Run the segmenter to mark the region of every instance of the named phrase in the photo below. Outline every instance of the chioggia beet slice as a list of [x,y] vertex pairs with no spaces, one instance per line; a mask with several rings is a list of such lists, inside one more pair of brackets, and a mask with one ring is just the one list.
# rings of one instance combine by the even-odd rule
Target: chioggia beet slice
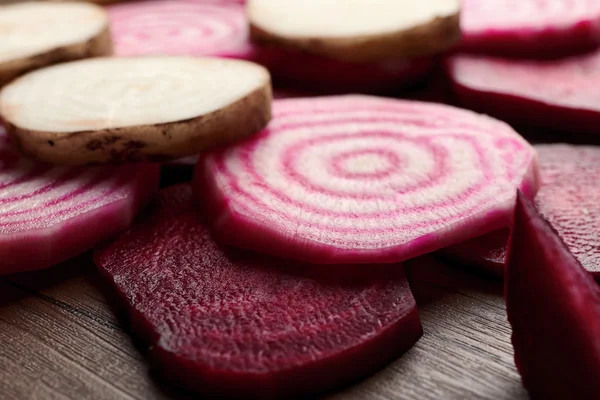
[[[600,147],[590,146],[576,146],[561,144],[535,145],[538,153],[542,185],[535,198],[536,205],[540,211],[550,222],[564,241],[573,255],[596,279],[600,279],[600,195]],[[474,266],[490,270],[500,276],[504,276],[504,265],[508,232],[504,230],[487,235],[444,249],[445,254]]]
[[509,225],[516,188],[522,188],[532,197],[537,190],[537,161],[534,149],[505,123],[467,111],[442,105],[355,95],[275,100],[273,120],[265,130],[235,146],[207,152],[197,165],[194,181],[203,205],[207,209],[214,232],[219,240],[241,247],[316,263],[350,263],[395,262],[414,257]]
[[591,400],[600,398],[600,314],[600,289],[591,276],[568,250],[566,245],[528,199],[519,194],[507,258],[506,295],[508,318],[513,330],[512,339],[515,352],[515,362],[524,384],[533,399],[574,399]]
[[23,2],[23,4],[1,5],[0,13],[0,87],[17,77],[29,71],[49,65],[89,57],[111,55],[112,45],[109,29],[109,22],[105,11],[100,7],[90,4],[70,2],[53,4],[42,2]]
[[216,56],[266,62],[266,53],[249,41],[248,24],[243,3],[229,0],[149,0],[112,5],[108,10],[115,49],[115,54],[125,56],[162,54],[200,56]]
[[176,56],[142,56],[138,57],[104,57],[66,63],[38,70],[25,75],[12,82],[0,91],[0,115],[4,120],[9,133],[23,152],[41,161],[67,165],[109,164],[146,161],[163,161],[197,154],[209,147],[231,142],[256,133],[264,127],[271,118],[271,85],[268,71],[257,64],[240,60],[206,57]]
[[115,290],[128,312],[133,333],[148,346],[150,363],[164,379],[181,386],[218,397],[288,398],[333,388],[373,372],[411,347],[421,337],[422,331],[414,300],[401,268],[389,268],[360,279],[349,279],[340,271],[329,276],[310,273],[311,265],[298,266],[289,261],[220,247],[214,242],[192,202],[192,190],[188,184],[163,189],[158,203],[146,217],[115,241],[96,252],[95,261],[101,272]]
[[553,58],[593,49],[600,44],[600,2],[591,0],[462,0],[461,21],[462,38],[460,47],[465,51],[508,56],[515,56],[529,58]]
[[157,166],[135,165],[117,168],[61,168],[37,163],[20,155],[11,147],[8,137],[0,126],[0,274],[19,272],[49,267],[85,251],[128,227],[140,208],[145,205],[158,188],[159,172]]
[[448,60],[447,67],[457,101],[463,106],[473,109],[518,125],[544,127],[571,133],[598,134],[597,127],[600,123],[600,100],[597,95],[597,87],[600,82],[600,50],[583,55],[549,61],[513,60],[471,55],[456,55]]

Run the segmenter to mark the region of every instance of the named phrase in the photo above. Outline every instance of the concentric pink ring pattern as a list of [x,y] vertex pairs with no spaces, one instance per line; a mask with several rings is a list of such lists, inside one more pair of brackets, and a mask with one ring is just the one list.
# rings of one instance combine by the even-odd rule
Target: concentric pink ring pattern
[[478,235],[507,224],[517,188],[532,196],[537,191],[537,160],[534,149],[506,124],[471,112],[440,105],[350,95],[304,99],[277,100],[274,105],[274,117],[267,130],[240,145],[208,154],[197,166],[196,184],[206,201],[214,230],[222,239],[235,245],[320,263],[347,262],[399,261]]
[[252,59],[254,50],[248,39],[248,28],[243,5],[237,2],[210,0],[158,0],[126,3],[110,6],[108,9],[116,55],[123,56],[157,54],[201,56],[218,56],[247,59]]
[[11,145],[5,131],[0,126],[0,272],[47,267],[66,258],[65,254],[72,256],[90,248],[98,242],[126,227],[137,211],[158,188],[158,167],[134,166],[99,168],[69,168],[40,164],[17,153]]

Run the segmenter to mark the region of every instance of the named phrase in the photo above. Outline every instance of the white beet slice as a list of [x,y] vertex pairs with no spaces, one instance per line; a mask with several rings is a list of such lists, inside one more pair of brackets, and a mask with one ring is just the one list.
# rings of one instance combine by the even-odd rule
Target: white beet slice
[[29,71],[52,64],[85,58],[112,54],[112,44],[109,29],[108,17],[103,8],[92,4],[78,3],[61,3],[27,2],[25,3],[0,6],[0,86]]
[[159,170],[157,165],[141,164],[112,167],[69,168],[52,166],[36,162],[19,154],[11,145],[8,137],[0,125],[0,275],[50,267],[90,249],[98,243],[111,237],[128,227],[138,212],[159,188]]
[[269,72],[262,67],[246,61],[212,58],[166,57],[98,58],[58,65],[30,73],[14,81],[0,91],[0,114],[6,122],[8,131],[14,138],[23,152],[43,161],[59,164],[115,163],[148,160],[164,160],[192,155],[212,146],[225,143],[251,135],[263,128],[270,118],[271,87]]
[[247,5],[251,28],[251,37],[258,42],[272,43],[287,47],[297,48],[338,59],[357,62],[379,61],[432,54],[449,48],[460,39],[459,17],[460,7],[460,0],[429,0],[425,1],[403,0],[354,0],[350,3],[337,0],[248,0]]
[[205,153],[197,164],[194,182],[216,236],[223,241],[237,246],[314,263],[362,263],[402,261],[508,225],[517,187],[533,197],[538,187],[537,157],[534,148],[505,123],[464,110],[442,105],[365,96],[349,95],[275,100],[274,117],[268,127],[259,134],[239,144]]

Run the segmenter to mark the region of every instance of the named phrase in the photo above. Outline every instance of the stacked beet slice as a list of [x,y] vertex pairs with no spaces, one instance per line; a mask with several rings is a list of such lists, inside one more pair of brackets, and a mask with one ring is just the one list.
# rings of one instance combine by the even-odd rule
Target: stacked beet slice
[[[537,398],[597,398],[600,366],[600,291],[593,279],[600,272],[599,150],[593,146],[531,145],[518,133],[520,125],[594,136],[600,117],[599,83],[600,3],[590,0],[464,1],[354,0],[351,7],[337,0],[161,0],[125,2],[107,7],[71,3],[11,5],[0,11],[0,274],[47,268],[93,248],[97,267],[127,313],[129,329],[146,350],[151,365],[164,380],[210,397],[285,398],[318,394],[366,377],[410,349],[424,333],[402,262],[435,252],[506,277],[506,298],[517,366],[530,393]],[[440,88],[451,87],[454,98],[462,107],[347,93],[364,92],[390,93],[417,84],[433,71],[443,71],[430,82],[431,92],[417,97],[448,101]],[[195,165],[193,177],[157,193],[161,162]],[[41,24],[35,37],[14,21],[41,21],[45,15],[89,21],[65,27]],[[15,26],[11,40],[1,40],[3,20]],[[456,50],[443,64],[434,64],[439,55]]]

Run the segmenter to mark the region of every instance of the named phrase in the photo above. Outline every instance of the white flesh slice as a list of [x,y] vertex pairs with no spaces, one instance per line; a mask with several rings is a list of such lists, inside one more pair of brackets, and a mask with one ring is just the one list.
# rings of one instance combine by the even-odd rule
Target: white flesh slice
[[459,17],[460,7],[460,0],[262,0],[248,0],[247,6],[254,39],[298,47],[308,51],[350,61],[378,61],[384,59],[430,54],[444,49],[455,43],[460,37]]
[[249,62],[229,59],[161,56],[157,57],[96,58],[57,65],[29,73],[6,86],[0,92],[0,115],[7,124],[7,130],[16,140],[22,151],[40,160],[58,164],[81,164],[168,159],[196,154],[208,147],[239,139],[257,132],[264,127],[270,118],[271,89],[269,72],[262,67]]
[[25,2],[25,3],[0,6],[0,85],[21,74],[30,70],[55,63],[93,56],[108,55],[112,52],[107,14],[103,8],[92,4],[76,3]]

